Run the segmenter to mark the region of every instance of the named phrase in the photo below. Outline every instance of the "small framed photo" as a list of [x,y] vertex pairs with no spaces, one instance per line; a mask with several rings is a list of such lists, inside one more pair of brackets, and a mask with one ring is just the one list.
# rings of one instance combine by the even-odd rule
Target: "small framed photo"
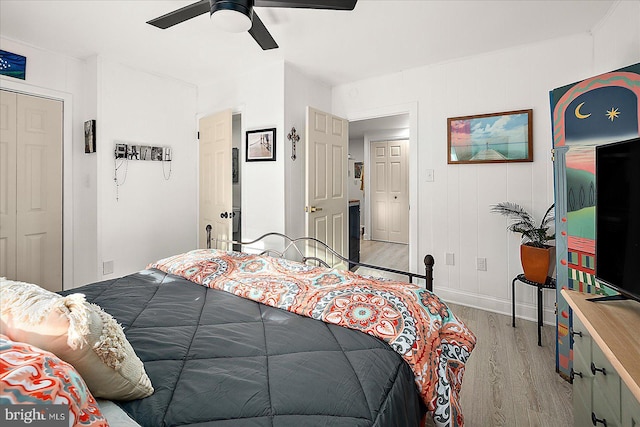
[[354,165],[354,178],[357,179],[362,179],[362,172],[364,164],[363,162],[355,162]]
[[232,147],[232,183],[239,183],[239,149],[234,147],[233,149]]
[[276,128],[270,128],[268,129],[246,131],[246,161],[276,161]]
[[448,144],[447,157],[448,164],[501,163],[508,162],[533,162],[532,121],[532,109],[514,111],[459,117],[448,118],[447,123]]
[[150,146],[146,146],[142,145],[144,146],[139,146],[139,159],[147,161],[152,160],[152,147]]
[[129,146],[128,155],[128,159],[135,160],[140,160],[140,146],[136,145],[131,145]]
[[89,120],[84,122],[84,131],[85,149],[85,153],[94,153],[96,150],[96,120]]
[[118,159],[127,159],[127,155],[129,150],[129,148],[127,144],[120,143],[116,143],[115,148],[115,158]]
[[154,146],[151,149],[151,160],[154,161],[162,161],[163,159],[163,148]]

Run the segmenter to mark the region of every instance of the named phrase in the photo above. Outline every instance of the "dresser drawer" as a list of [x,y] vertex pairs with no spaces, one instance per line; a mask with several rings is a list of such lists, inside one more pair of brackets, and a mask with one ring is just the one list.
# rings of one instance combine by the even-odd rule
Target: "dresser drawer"
[[[640,405],[634,394],[640,385],[639,363],[640,359],[640,341],[638,333],[640,322],[640,305],[635,301],[619,301],[612,303],[590,301],[593,295],[562,289],[561,292],[572,310],[571,325],[573,396],[574,426],[579,427],[595,426],[618,427],[640,427]],[[605,354],[617,360],[616,364],[623,373],[624,382]],[[629,389],[625,380],[632,384]]]
[[591,347],[592,339],[587,329],[583,324],[578,317],[574,315],[573,317],[572,334],[573,347],[574,357],[577,352],[582,356],[584,360],[590,361],[591,357]]
[[574,377],[573,381],[574,383],[582,378],[582,379],[591,381],[594,376],[591,371],[590,365],[591,363],[591,352],[576,351],[574,347],[573,356],[573,367]]
[[[605,397],[594,383],[593,394],[592,411],[599,420],[606,420],[606,427],[621,427],[620,412],[620,405],[612,405]],[[605,424],[597,424],[597,426],[602,426]],[[586,424],[588,426],[594,424]]]
[[596,369],[600,369],[605,371],[606,375],[600,371],[596,371],[594,375],[593,385],[594,395],[594,402],[596,399],[595,391],[597,390],[604,400],[606,400],[613,410],[617,411],[617,418],[620,418],[620,395],[621,381],[619,375],[608,360],[602,351],[597,345],[592,346],[592,363]]
[[621,402],[622,424],[623,427],[640,427],[640,404],[626,386],[625,384],[621,384]]
[[572,388],[572,402],[574,418],[574,427],[582,427],[591,425],[591,413],[592,391],[592,377],[586,376],[580,377],[574,377]]

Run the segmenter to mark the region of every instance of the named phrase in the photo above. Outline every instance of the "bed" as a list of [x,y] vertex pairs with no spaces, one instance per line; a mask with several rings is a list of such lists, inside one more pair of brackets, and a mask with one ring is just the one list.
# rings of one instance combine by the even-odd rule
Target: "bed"
[[[211,249],[197,250],[162,259],[133,274],[65,291],[60,295],[84,294],[87,301],[96,305],[119,321],[133,350],[142,362],[155,391],[143,399],[112,401],[141,427],[178,425],[228,427],[346,426],[353,427],[420,426],[429,415],[437,426],[456,426],[464,423],[458,400],[465,364],[475,344],[475,336],[432,292],[417,284],[379,279],[321,265],[315,257],[291,261],[281,255],[301,241],[290,239],[284,251],[239,251]],[[431,279],[430,272],[425,275],[409,274],[409,279]]]

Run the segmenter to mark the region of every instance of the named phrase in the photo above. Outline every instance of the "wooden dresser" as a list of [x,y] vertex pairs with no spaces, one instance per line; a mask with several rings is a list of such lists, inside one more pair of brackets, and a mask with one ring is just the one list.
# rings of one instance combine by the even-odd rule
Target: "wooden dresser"
[[574,423],[576,427],[594,426],[623,427],[640,426],[640,303],[628,300],[622,301],[592,302],[586,300],[595,296],[562,289],[562,294],[573,311],[573,327],[571,332],[573,339],[573,401]]

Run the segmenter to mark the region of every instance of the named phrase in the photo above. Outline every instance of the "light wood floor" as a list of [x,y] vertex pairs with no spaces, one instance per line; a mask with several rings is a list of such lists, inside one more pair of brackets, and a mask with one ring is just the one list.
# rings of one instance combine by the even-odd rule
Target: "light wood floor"
[[[535,322],[516,319],[516,328],[511,327],[511,317],[455,304],[448,303],[453,312],[473,331],[477,338],[477,344],[466,366],[461,395],[461,402],[466,427],[520,426],[565,427],[573,426],[571,398],[572,386],[555,372],[555,329],[547,325],[542,328],[542,347],[537,346],[537,328]],[[402,270],[407,268],[408,258],[408,246],[369,241],[361,241],[361,262]]]
[[[368,264],[390,268],[402,271],[408,271],[408,245],[382,242],[370,240],[361,240],[360,255],[360,262]],[[358,274],[367,275],[405,281],[407,280],[407,276],[403,276],[378,270],[361,267],[357,271]],[[425,274],[421,270],[419,274]]]

